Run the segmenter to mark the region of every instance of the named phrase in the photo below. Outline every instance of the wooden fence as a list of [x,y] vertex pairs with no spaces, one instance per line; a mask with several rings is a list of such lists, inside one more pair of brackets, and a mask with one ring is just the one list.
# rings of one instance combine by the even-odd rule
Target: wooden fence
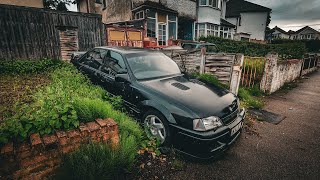
[[220,82],[229,86],[230,87],[230,91],[236,94],[238,93],[239,85],[240,83],[241,71],[243,64],[244,58],[243,54],[226,54],[206,53],[204,48],[201,50],[186,51],[184,50],[169,50],[163,51],[166,55],[172,58],[179,66],[182,71],[189,73],[208,73],[213,75],[217,77]]
[[[29,59],[52,58],[61,59],[62,55],[61,51],[66,50],[65,55],[68,55],[68,51],[73,50],[77,50],[84,51],[94,47],[104,45],[105,39],[104,27],[101,21],[101,15],[70,12],[63,12],[33,8],[4,5],[0,5],[0,60]],[[59,37],[62,35],[72,34],[71,38]],[[61,33],[61,32],[72,30],[72,33]],[[65,43],[65,47],[61,48],[61,43]],[[65,48],[71,43],[72,48]],[[69,39],[72,42],[68,42]]]

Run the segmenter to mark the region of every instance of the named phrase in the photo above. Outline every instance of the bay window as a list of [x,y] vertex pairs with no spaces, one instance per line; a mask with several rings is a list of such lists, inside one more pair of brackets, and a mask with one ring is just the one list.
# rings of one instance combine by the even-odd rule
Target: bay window
[[199,24],[199,37],[205,36],[206,26],[206,24]]
[[200,0],[199,2],[199,6],[207,6],[215,8],[221,8],[220,4],[221,0]]

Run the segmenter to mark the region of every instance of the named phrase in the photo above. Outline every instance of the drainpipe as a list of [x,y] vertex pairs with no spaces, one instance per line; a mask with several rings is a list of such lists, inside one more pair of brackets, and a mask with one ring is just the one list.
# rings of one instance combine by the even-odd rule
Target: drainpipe
[[90,13],[89,4],[89,0],[86,0],[87,8],[87,13]]

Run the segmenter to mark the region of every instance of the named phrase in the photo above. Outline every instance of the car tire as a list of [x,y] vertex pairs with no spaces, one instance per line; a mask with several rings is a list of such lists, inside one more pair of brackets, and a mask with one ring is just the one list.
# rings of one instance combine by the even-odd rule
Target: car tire
[[161,144],[161,146],[165,146],[170,145],[171,141],[171,134],[169,129],[169,125],[167,119],[159,112],[155,110],[148,110],[144,115],[142,119],[143,128],[149,139],[154,139],[156,138],[160,140]]

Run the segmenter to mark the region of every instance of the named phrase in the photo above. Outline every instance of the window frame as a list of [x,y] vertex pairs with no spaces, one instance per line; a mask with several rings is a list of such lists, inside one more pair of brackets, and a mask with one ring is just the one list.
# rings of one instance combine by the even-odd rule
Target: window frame
[[[177,33],[178,29],[177,16],[175,15],[168,15],[168,19],[167,17],[168,25],[167,23],[168,27],[167,26],[168,30],[168,38],[170,39],[171,38],[170,33],[170,23],[175,23],[175,31],[173,36],[175,41],[177,38]],[[170,16],[175,18],[173,19],[175,20],[170,20]]]
[[[144,10],[140,10],[142,11],[139,11],[135,13],[135,18],[134,16],[135,20],[137,20],[145,19],[145,14]],[[137,15],[139,15],[138,19],[137,16]],[[141,17],[141,15],[142,15],[142,16]]]
[[[199,0],[198,6],[201,7],[208,7],[216,9],[220,9],[222,8],[220,4],[221,4],[222,1],[220,0]],[[204,1],[207,3],[203,4],[203,2]],[[210,4],[211,1],[211,6]]]
[[[150,17],[148,13],[150,12],[154,12],[153,11],[150,11],[146,14],[147,32],[146,30],[147,36],[147,37],[151,37],[156,38],[157,36],[157,31],[156,33],[157,29],[157,14],[155,11],[154,13],[154,17],[151,16]],[[154,22],[154,28],[153,26],[154,30],[153,28],[154,32],[153,30],[154,33],[154,37],[153,34],[153,33],[152,33],[150,32],[149,34],[148,29],[148,20],[153,20]]]

